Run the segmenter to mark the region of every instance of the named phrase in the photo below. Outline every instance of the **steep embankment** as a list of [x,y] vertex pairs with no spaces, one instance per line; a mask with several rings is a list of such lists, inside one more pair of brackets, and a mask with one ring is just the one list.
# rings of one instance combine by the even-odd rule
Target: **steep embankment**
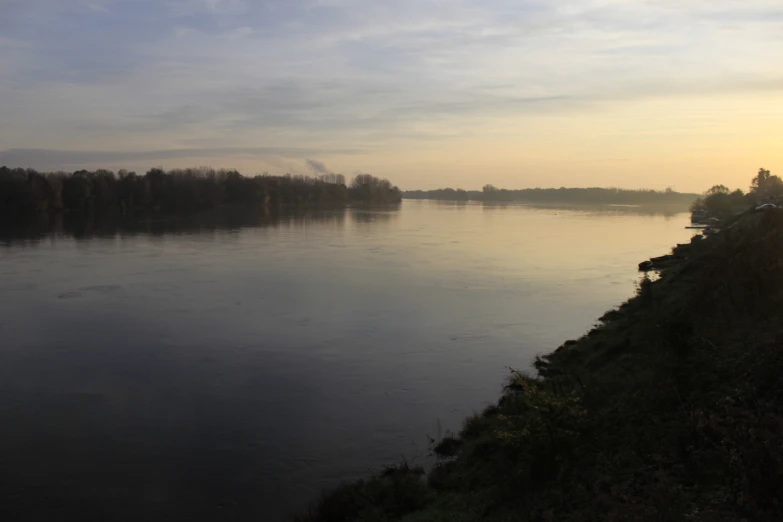
[[434,448],[440,463],[429,476],[408,467],[393,468],[374,478],[344,486],[326,496],[303,521],[518,521],[697,520],[704,521],[783,520],[783,323],[779,322],[783,293],[783,210],[747,216],[721,234],[674,249],[686,259],[668,266],[656,282],[644,281],[633,299],[603,316],[596,328],[577,341],[571,341],[536,362],[539,378],[513,373],[498,404],[467,420],[460,435],[447,438]]

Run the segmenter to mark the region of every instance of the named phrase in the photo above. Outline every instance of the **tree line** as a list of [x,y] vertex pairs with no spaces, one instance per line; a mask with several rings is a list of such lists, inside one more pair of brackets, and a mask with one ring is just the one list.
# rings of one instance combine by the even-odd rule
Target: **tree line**
[[80,170],[72,173],[58,172],[45,173],[30,169],[0,167],[0,213],[58,212],[65,211],[122,211],[150,210],[171,212],[207,210],[228,206],[304,205],[361,203],[395,203],[401,200],[401,191],[389,181],[366,174],[357,175],[348,185],[341,174],[326,174],[318,178],[291,174],[280,176],[265,174],[247,178],[235,170],[217,170],[207,167],[169,170],[154,168],[142,175],[124,170],[116,172],[102,169],[94,171]]
[[533,188],[514,190],[496,188],[492,185],[485,185],[481,191],[474,190],[470,191],[449,188],[425,191],[403,191],[403,198],[412,199],[425,199],[467,201],[511,201],[549,203],[590,204],[620,204],[633,205],[656,204],[673,204],[690,205],[698,196],[697,194],[679,193],[669,188],[664,191],[646,190],[631,190],[612,188]]
[[690,209],[695,213],[699,213],[706,217],[712,217],[720,219],[726,219],[755,206],[767,203],[780,204],[783,200],[783,180],[776,175],[772,175],[769,169],[760,168],[757,175],[753,178],[748,193],[744,193],[740,188],[733,191],[724,185],[716,185],[711,188],[701,197],[694,202]]

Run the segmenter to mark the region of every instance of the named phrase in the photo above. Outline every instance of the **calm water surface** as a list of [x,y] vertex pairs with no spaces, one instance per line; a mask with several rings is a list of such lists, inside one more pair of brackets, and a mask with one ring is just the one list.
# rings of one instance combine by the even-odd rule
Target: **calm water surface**
[[602,313],[633,294],[637,263],[690,238],[686,214],[644,214],[629,209],[573,210],[407,201],[398,209],[321,211],[298,216],[208,221],[159,220],[100,228],[78,227],[58,232],[15,230],[0,239],[0,489],[0,512],[4,520],[284,520],[325,488],[375,471],[406,456],[409,461],[427,463],[427,437],[459,428],[461,419],[496,399],[509,367],[528,369],[533,357],[585,332]]

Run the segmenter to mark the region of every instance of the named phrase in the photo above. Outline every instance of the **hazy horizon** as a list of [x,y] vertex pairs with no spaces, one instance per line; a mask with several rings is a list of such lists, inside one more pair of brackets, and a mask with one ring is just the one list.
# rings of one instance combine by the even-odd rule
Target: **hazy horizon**
[[361,171],[388,178],[404,189],[479,188],[488,182],[502,188],[599,186],[700,192],[717,183],[746,190],[748,180],[761,166],[779,174],[783,169],[783,73],[773,66],[783,58],[783,5],[773,0],[654,2],[579,0],[564,2],[488,0],[403,0],[391,3],[353,0],[302,0],[250,2],[243,0],[77,0],[65,3],[52,0],[0,0],[0,153],[0,165],[47,169],[185,167],[199,165],[239,169],[242,173],[311,174],[332,171],[350,176]]

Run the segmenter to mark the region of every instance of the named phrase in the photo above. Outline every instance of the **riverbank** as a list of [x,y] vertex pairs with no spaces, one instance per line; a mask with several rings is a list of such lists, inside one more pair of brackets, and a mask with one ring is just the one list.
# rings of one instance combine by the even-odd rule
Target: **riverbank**
[[595,328],[578,340],[566,342],[553,353],[536,359],[537,376],[512,371],[499,402],[465,421],[462,431],[432,445],[439,462],[430,474],[401,465],[366,480],[345,485],[324,496],[301,520],[314,522],[398,520],[406,521],[621,520],[782,520],[783,494],[778,486],[783,476],[783,353],[779,349],[783,334],[778,318],[783,292],[783,211],[749,215],[725,232],[674,248],[678,262],[666,264],[657,280],[642,279],[635,296],[602,316]]

